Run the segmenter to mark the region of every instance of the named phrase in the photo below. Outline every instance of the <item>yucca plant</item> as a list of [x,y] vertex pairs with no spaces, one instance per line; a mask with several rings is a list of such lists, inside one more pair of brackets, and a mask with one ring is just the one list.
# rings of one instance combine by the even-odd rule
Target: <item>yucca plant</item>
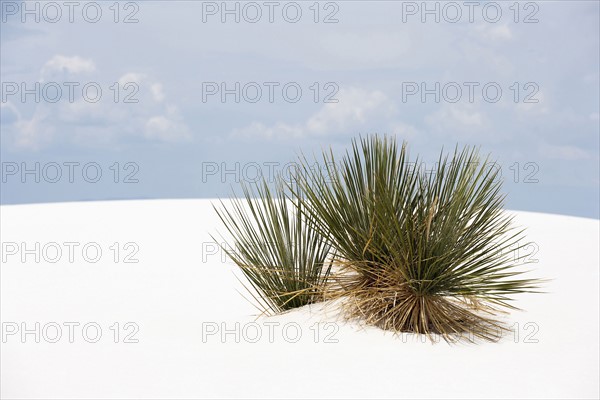
[[232,199],[229,207],[221,200],[221,207],[215,209],[232,239],[231,243],[219,241],[227,254],[240,268],[252,287],[246,287],[262,313],[270,315],[321,300],[321,291],[324,286],[331,267],[330,255],[331,251],[330,246],[318,232],[310,228],[304,220],[303,205],[297,198],[291,197],[282,179],[278,178],[271,189],[266,181],[251,186],[242,184],[243,197]]
[[500,308],[515,308],[510,303],[511,295],[534,290],[539,282],[531,279],[516,279],[522,272],[514,267],[522,262],[524,257],[512,257],[516,249],[524,247],[522,231],[512,229],[512,218],[502,211],[504,196],[500,194],[501,182],[496,169],[487,168],[487,161],[481,162],[476,149],[455,150],[452,157],[440,155],[437,169],[428,175],[420,161],[408,162],[406,146],[398,147],[394,139],[372,136],[353,143],[352,149],[338,162],[331,153],[324,153],[322,161],[324,169],[316,170],[303,158],[301,172],[296,177],[300,189],[307,195],[300,198],[313,228],[329,241],[337,253],[336,269],[329,282],[326,292],[331,298],[344,298],[343,308],[349,316],[361,318],[368,323],[396,332],[435,333],[448,340],[477,337],[494,341],[502,335],[503,325],[495,317]]
[[474,339],[498,340],[506,329],[496,315],[504,310],[516,308],[511,304],[513,294],[536,291],[540,281],[521,277],[525,256],[514,256],[519,248],[525,247],[523,231],[513,227],[512,217],[504,212],[499,170],[487,167],[489,159],[481,160],[476,148],[455,149],[452,155],[440,154],[436,168],[428,173],[419,159],[409,160],[406,145],[399,146],[393,138],[374,135],[353,142],[352,149],[338,161],[331,151],[324,152],[317,168],[302,156],[300,167],[289,183],[278,179],[273,192],[265,182],[251,191],[244,185],[244,198],[234,200],[230,209],[224,206],[218,212],[235,243],[225,250],[247,277],[259,303],[266,312],[275,313],[326,299],[340,299],[344,313],[348,316],[396,333],[409,332],[429,335],[438,334],[447,340]]

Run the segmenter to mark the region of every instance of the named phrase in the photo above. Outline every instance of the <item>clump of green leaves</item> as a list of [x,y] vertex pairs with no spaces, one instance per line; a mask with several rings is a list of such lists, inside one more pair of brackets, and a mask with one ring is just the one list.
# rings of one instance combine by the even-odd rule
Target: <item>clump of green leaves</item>
[[[280,310],[295,307],[326,298],[341,298],[345,314],[390,331],[441,335],[448,340],[465,337],[495,340],[502,336],[503,325],[495,317],[500,310],[515,308],[510,302],[513,294],[534,291],[540,281],[521,277],[522,271],[516,268],[526,260],[514,251],[525,246],[523,232],[513,228],[512,217],[504,213],[499,170],[489,167],[488,159],[481,160],[477,150],[472,148],[456,149],[451,156],[441,153],[435,171],[426,171],[419,159],[409,162],[405,143],[399,147],[394,139],[375,135],[353,142],[352,149],[338,161],[331,152],[324,152],[318,169],[304,158],[300,159],[300,169],[285,191],[281,182],[277,186],[281,195],[274,200],[265,184],[254,201],[246,190],[246,203],[258,202],[266,212],[243,213],[237,202],[235,215],[227,213],[224,221],[244,251],[229,254],[268,302],[277,303]],[[332,260],[334,266],[325,267],[327,260]]]
[[331,247],[318,232],[310,228],[305,220],[302,203],[296,198],[292,198],[281,180],[279,180],[273,191],[266,182],[252,186],[242,185],[243,197],[233,199],[229,208],[221,200],[221,207],[215,209],[233,240],[233,245],[221,245],[225,252],[241,269],[251,286],[247,288],[256,301],[262,313],[273,314],[322,300],[322,289],[325,285],[331,266],[329,259]]

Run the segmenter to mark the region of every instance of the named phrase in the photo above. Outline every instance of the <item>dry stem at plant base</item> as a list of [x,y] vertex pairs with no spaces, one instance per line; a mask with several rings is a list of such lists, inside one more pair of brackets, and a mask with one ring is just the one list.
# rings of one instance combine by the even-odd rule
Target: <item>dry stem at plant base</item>
[[497,341],[508,329],[495,316],[506,311],[485,303],[472,296],[419,295],[413,291],[401,276],[384,276],[376,280],[368,280],[355,271],[361,267],[352,266],[340,267],[338,263],[336,269],[330,275],[323,293],[324,300],[339,300],[346,319],[355,320],[399,334],[406,333],[424,334],[435,343],[437,335],[449,342],[464,340],[473,342],[478,338],[490,341]]

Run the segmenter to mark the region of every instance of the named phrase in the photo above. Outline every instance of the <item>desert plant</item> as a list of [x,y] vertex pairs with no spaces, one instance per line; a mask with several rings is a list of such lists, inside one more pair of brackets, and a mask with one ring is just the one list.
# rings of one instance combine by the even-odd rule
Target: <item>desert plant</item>
[[328,258],[330,254],[330,247],[316,231],[309,228],[304,219],[302,204],[287,191],[282,179],[278,178],[272,189],[264,180],[261,184],[250,185],[242,184],[243,197],[232,199],[228,207],[222,200],[220,208],[215,207],[216,211],[233,240],[230,245],[218,240],[225,252],[240,268],[252,287],[245,286],[254,299],[261,312],[267,314],[273,314],[312,303],[321,299],[321,292],[331,268]]
[[234,239],[234,250],[226,251],[248,278],[265,310],[277,312],[325,299],[340,299],[345,315],[394,332],[411,332],[429,335],[439,334],[446,340],[482,338],[488,340],[500,339],[505,328],[497,314],[512,308],[512,295],[536,290],[541,281],[520,277],[525,272],[516,267],[524,263],[526,255],[514,256],[525,245],[523,231],[513,227],[512,217],[504,212],[499,171],[489,167],[489,159],[482,160],[475,148],[455,149],[452,155],[440,154],[436,168],[428,173],[420,160],[409,161],[406,144],[399,146],[394,138],[374,135],[353,141],[352,148],[338,161],[331,151],[324,152],[316,167],[302,156],[297,173],[285,184],[278,179],[274,195],[265,182],[253,193],[244,185],[244,198],[234,200],[232,211],[225,208],[218,213]]
[[328,239],[337,252],[336,269],[327,288],[328,296],[345,298],[343,308],[349,316],[361,318],[368,323],[396,332],[437,333],[446,339],[478,337],[494,341],[502,335],[503,326],[494,316],[501,308],[513,308],[510,295],[534,290],[539,281],[528,279],[514,279],[523,272],[514,268],[524,257],[511,257],[515,250],[524,246],[522,231],[512,229],[512,218],[502,211],[501,181],[497,169],[487,168],[488,162],[481,162],[476,149],[455,150],[452,157],[440,155],[437,169],[428,175],[420,161],[408,162],[405,144],[399,149],[394,139],[372,136],[353,143],[352,149],[338,163],[331,152],[323,154],[324,169],[316,170],[303,157],[301,172],[297,175],[298,185],[305,194],[301,199],[313,228]]

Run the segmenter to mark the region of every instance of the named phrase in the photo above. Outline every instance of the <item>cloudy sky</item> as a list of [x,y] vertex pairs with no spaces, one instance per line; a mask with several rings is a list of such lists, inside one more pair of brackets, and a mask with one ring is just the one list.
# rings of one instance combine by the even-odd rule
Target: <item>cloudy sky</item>
[[411,2],[372,1],[304,2],[220,2],[166,1],[49,3],[1,1],[1,114],[2,204],[63,201],[152,198],[225,197],[240,179],[251,180],[287,169],[301,151],[308,155],[330,147],[338,154],[359,134],[386,133],[408,141],[411,152],[433,162],[441,148],[451,149],[457,144],[476,145],[497,160],[505,182],[508,208],[599,218],[599,7],[597,1],[475,2],[469,7],[457,2]]

